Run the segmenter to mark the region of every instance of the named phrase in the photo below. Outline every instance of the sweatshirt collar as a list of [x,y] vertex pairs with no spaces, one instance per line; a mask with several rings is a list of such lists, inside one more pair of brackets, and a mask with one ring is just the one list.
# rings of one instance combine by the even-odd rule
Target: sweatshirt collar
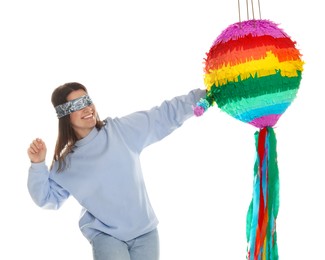
[[79,147],[85,145],[94,139],[98,134],[98,129],[95,127],[94,127],[87,136],[79,140],[75,143],[75,146]]

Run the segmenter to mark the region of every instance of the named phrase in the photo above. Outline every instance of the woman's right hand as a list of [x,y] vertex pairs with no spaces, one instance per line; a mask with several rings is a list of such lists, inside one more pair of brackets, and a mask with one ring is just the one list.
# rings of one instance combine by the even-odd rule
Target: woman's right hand
[[27,151],[29,157],[32,163],[37,163],[45,161],[47,149],[45,143],[42,139],[38,138],[37,138],[33,140],[29,147]]

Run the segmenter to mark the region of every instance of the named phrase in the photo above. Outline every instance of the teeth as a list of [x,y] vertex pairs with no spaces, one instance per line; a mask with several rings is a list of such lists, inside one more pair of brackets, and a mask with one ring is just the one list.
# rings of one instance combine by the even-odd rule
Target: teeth
[[91,114],[89,115],[88,115],[84,117],[85,119],[88,118],[92,117],[92,114]]

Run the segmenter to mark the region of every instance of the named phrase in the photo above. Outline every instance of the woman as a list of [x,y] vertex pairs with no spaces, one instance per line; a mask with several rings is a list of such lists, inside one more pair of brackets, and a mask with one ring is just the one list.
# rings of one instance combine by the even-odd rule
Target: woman
[[101,122],[94,104],[88,95],[86,87],[76,82],[71,82],[58,87],[52,92],[52,103],[59,119],[59,129],[52,163],[49,169],[45,163],[47,149],[44,140],[37,138],[31,142],[27,152],[31,162],[28,178],[28,187],[31,197],[38,206],[57,210],[71,194],[83,207],[82,214],[79,223],[80,230],[92,245],[93,255],[94,260],[159,260],[159,238],[157,230],[158,221],[148,198],[142,173],[139,156],[145,147],[160,140],[182,125],[184,121],[193,115],[193,105],[206,95],[205,90],[196,89],[185,95],[177,97],[147,111],[136,112],[120,118],[107,118]]

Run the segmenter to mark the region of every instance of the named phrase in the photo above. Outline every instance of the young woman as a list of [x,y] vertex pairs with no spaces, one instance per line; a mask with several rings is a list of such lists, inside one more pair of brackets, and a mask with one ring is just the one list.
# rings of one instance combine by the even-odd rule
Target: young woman
[[139,156],[144,148],[160,140],[182,125],[184,121],[194,115],[192,107],[201,99],[205,97],[206,91],[200,89],[192,90],[186,95],[180,96],[164,102],[160,105],[147,111],[141,111],[119,118],[107,118],[101,121],[85,86],[76,82],[71,82],[58,87],[52,92],[52,103],[57,113],[59,129],[52,163],[49,169],[45,163],[47,149],[44,140],[37,138],[31,142],[27,152],[31,162],[28,178],[28,187],[31,197],[38,206],[57,210],[71,194],[82,206],[82,213],[79,223],[80,230],[92,245],[93,255],[94,260],[159,260],[159,238],[157,230],[158,221],[148,197],[142,173]]

